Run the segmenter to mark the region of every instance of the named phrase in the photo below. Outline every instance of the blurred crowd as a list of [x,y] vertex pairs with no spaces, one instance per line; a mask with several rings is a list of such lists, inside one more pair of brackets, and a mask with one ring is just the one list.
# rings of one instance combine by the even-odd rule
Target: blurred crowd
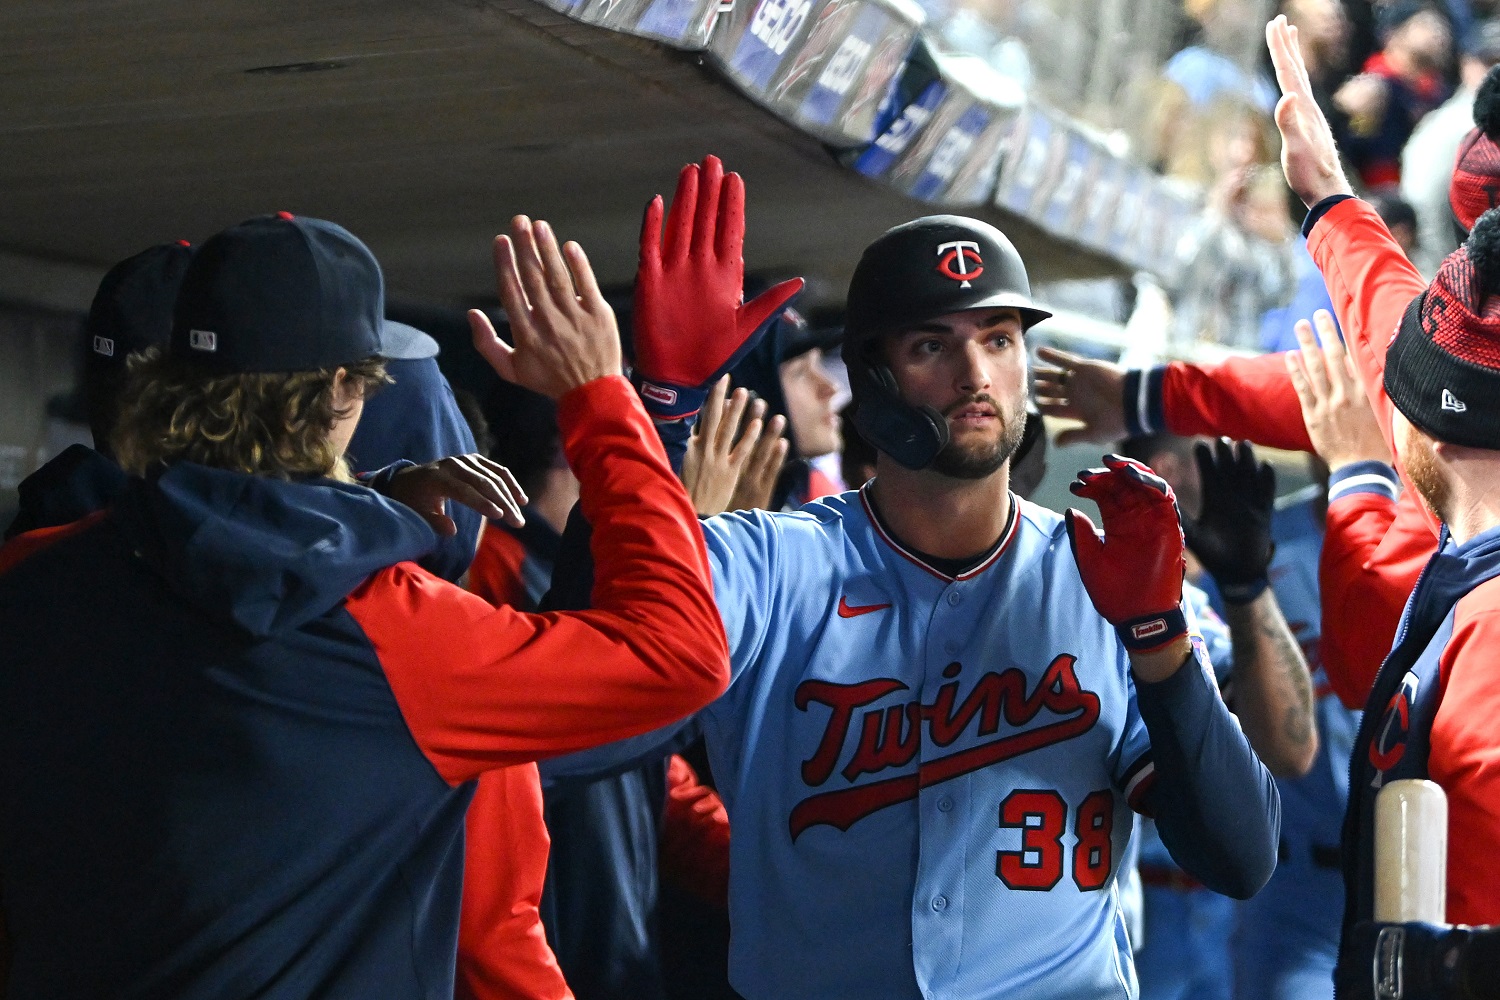
[[1500,60],[1500,27],[1493,4],[1479,0],[1195,0],[1186,3],[1074,4],[1060,0],[1001,0],[997,2],[925,4],[943,46],[978,57],[1039,96],[1122,140],[1128,156],[1149,164],[1199,199],[1204,210],[1177,246],[1178,268],[1167,280],[1174,309],[1171,351],[1186,355],[1204,343],[1251,352],[1283,350],[1293,345],[1292,323],[1317,296],[1317,275],[1296,231],[1299,215],[1279,171],[1279,141],[1273,119],[1277,91],[1256,29],[1278,12],[1299,28],[1299,41],[1319,105],[1333,127],[1355,183],[1375,201],[1421,270],[1430,276],[1457,243],[1448,220],[1447,179],[1461,138],[1471,129],[1475,91],[1486,70]]

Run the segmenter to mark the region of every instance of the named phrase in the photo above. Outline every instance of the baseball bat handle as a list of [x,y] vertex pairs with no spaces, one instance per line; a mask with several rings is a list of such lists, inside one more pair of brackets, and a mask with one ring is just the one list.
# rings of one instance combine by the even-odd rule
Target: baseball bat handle
[[1374,919],[1379,922],[1405,923],[1415,921],[1446,924],[1446,890],[1448,827],[1446,795],[1438,784],[1426,779],[1406,779],[1389,782],[1376,796]]

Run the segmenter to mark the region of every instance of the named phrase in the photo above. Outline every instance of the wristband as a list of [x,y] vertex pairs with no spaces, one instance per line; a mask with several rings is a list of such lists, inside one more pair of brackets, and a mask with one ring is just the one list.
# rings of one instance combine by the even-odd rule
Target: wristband
[[1159,650],[1189,633],[1186,617],[1180,605],[1169,610],[1129,619],[1116,625],[1116,631],[1127,651],[1137,653],[1149,653]]
[[1216,583],[1221,595],[1227,603],[1238,605],[1248,604],[1258,598],[1270,585],[1268,577],[1263,576],[1252,581],[1241,583],[1225,583],[1216,579]]
[[705,402],[711,386],[699,387],[687,387],[675,384],[647,380],[638,371],[632,373],[631,381],[635,386],[645,409],[654,418],[661,420],[678,420],[698,414]]

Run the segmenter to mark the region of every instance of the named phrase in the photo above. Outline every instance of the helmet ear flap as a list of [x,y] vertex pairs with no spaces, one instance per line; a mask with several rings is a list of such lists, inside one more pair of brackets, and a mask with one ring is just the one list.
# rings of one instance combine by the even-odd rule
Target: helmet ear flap
[[855,403],[853,421],[858,432],[874,447],[907,468],[917,470],[928,467],[949,441],[947,421],[930,406],[915,407],[903,400],[893,375],[887,366],[862,360],[848,366]]

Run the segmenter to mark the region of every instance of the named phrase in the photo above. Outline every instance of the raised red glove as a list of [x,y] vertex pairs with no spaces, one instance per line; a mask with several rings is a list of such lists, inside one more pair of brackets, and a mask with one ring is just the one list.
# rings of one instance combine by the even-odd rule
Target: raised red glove
[[763,337],[768,320],[779,313],[804,284],[800,277],[781,283],[747,303],[743,303],[744,184],[737,173],[724,174],[721,162],[710,154],[701,165],[691,164],[682,168],[662,239],[663,203],[659,195],[647,205],[640,238],[640,259],[634,294],[635,377],[647,410],[659,417],[683,418],[697,412],[714,382],[737,363]]
[[1169,485],[1143,464],[1114,454],[1105,457],[1106,468],[1082,471],[1069,488],[1075,495],[1092,500],[1099,506],[1105,530],[1102,536],[1085,514],[1071,507],[1065,514],[1066,527],[1081,578],[1098,612],[1115,626],[1128,651],[1149,652],[1161,649],[1189,631],[1181,604],[1185,568],[1184,542],[1174,495]]

